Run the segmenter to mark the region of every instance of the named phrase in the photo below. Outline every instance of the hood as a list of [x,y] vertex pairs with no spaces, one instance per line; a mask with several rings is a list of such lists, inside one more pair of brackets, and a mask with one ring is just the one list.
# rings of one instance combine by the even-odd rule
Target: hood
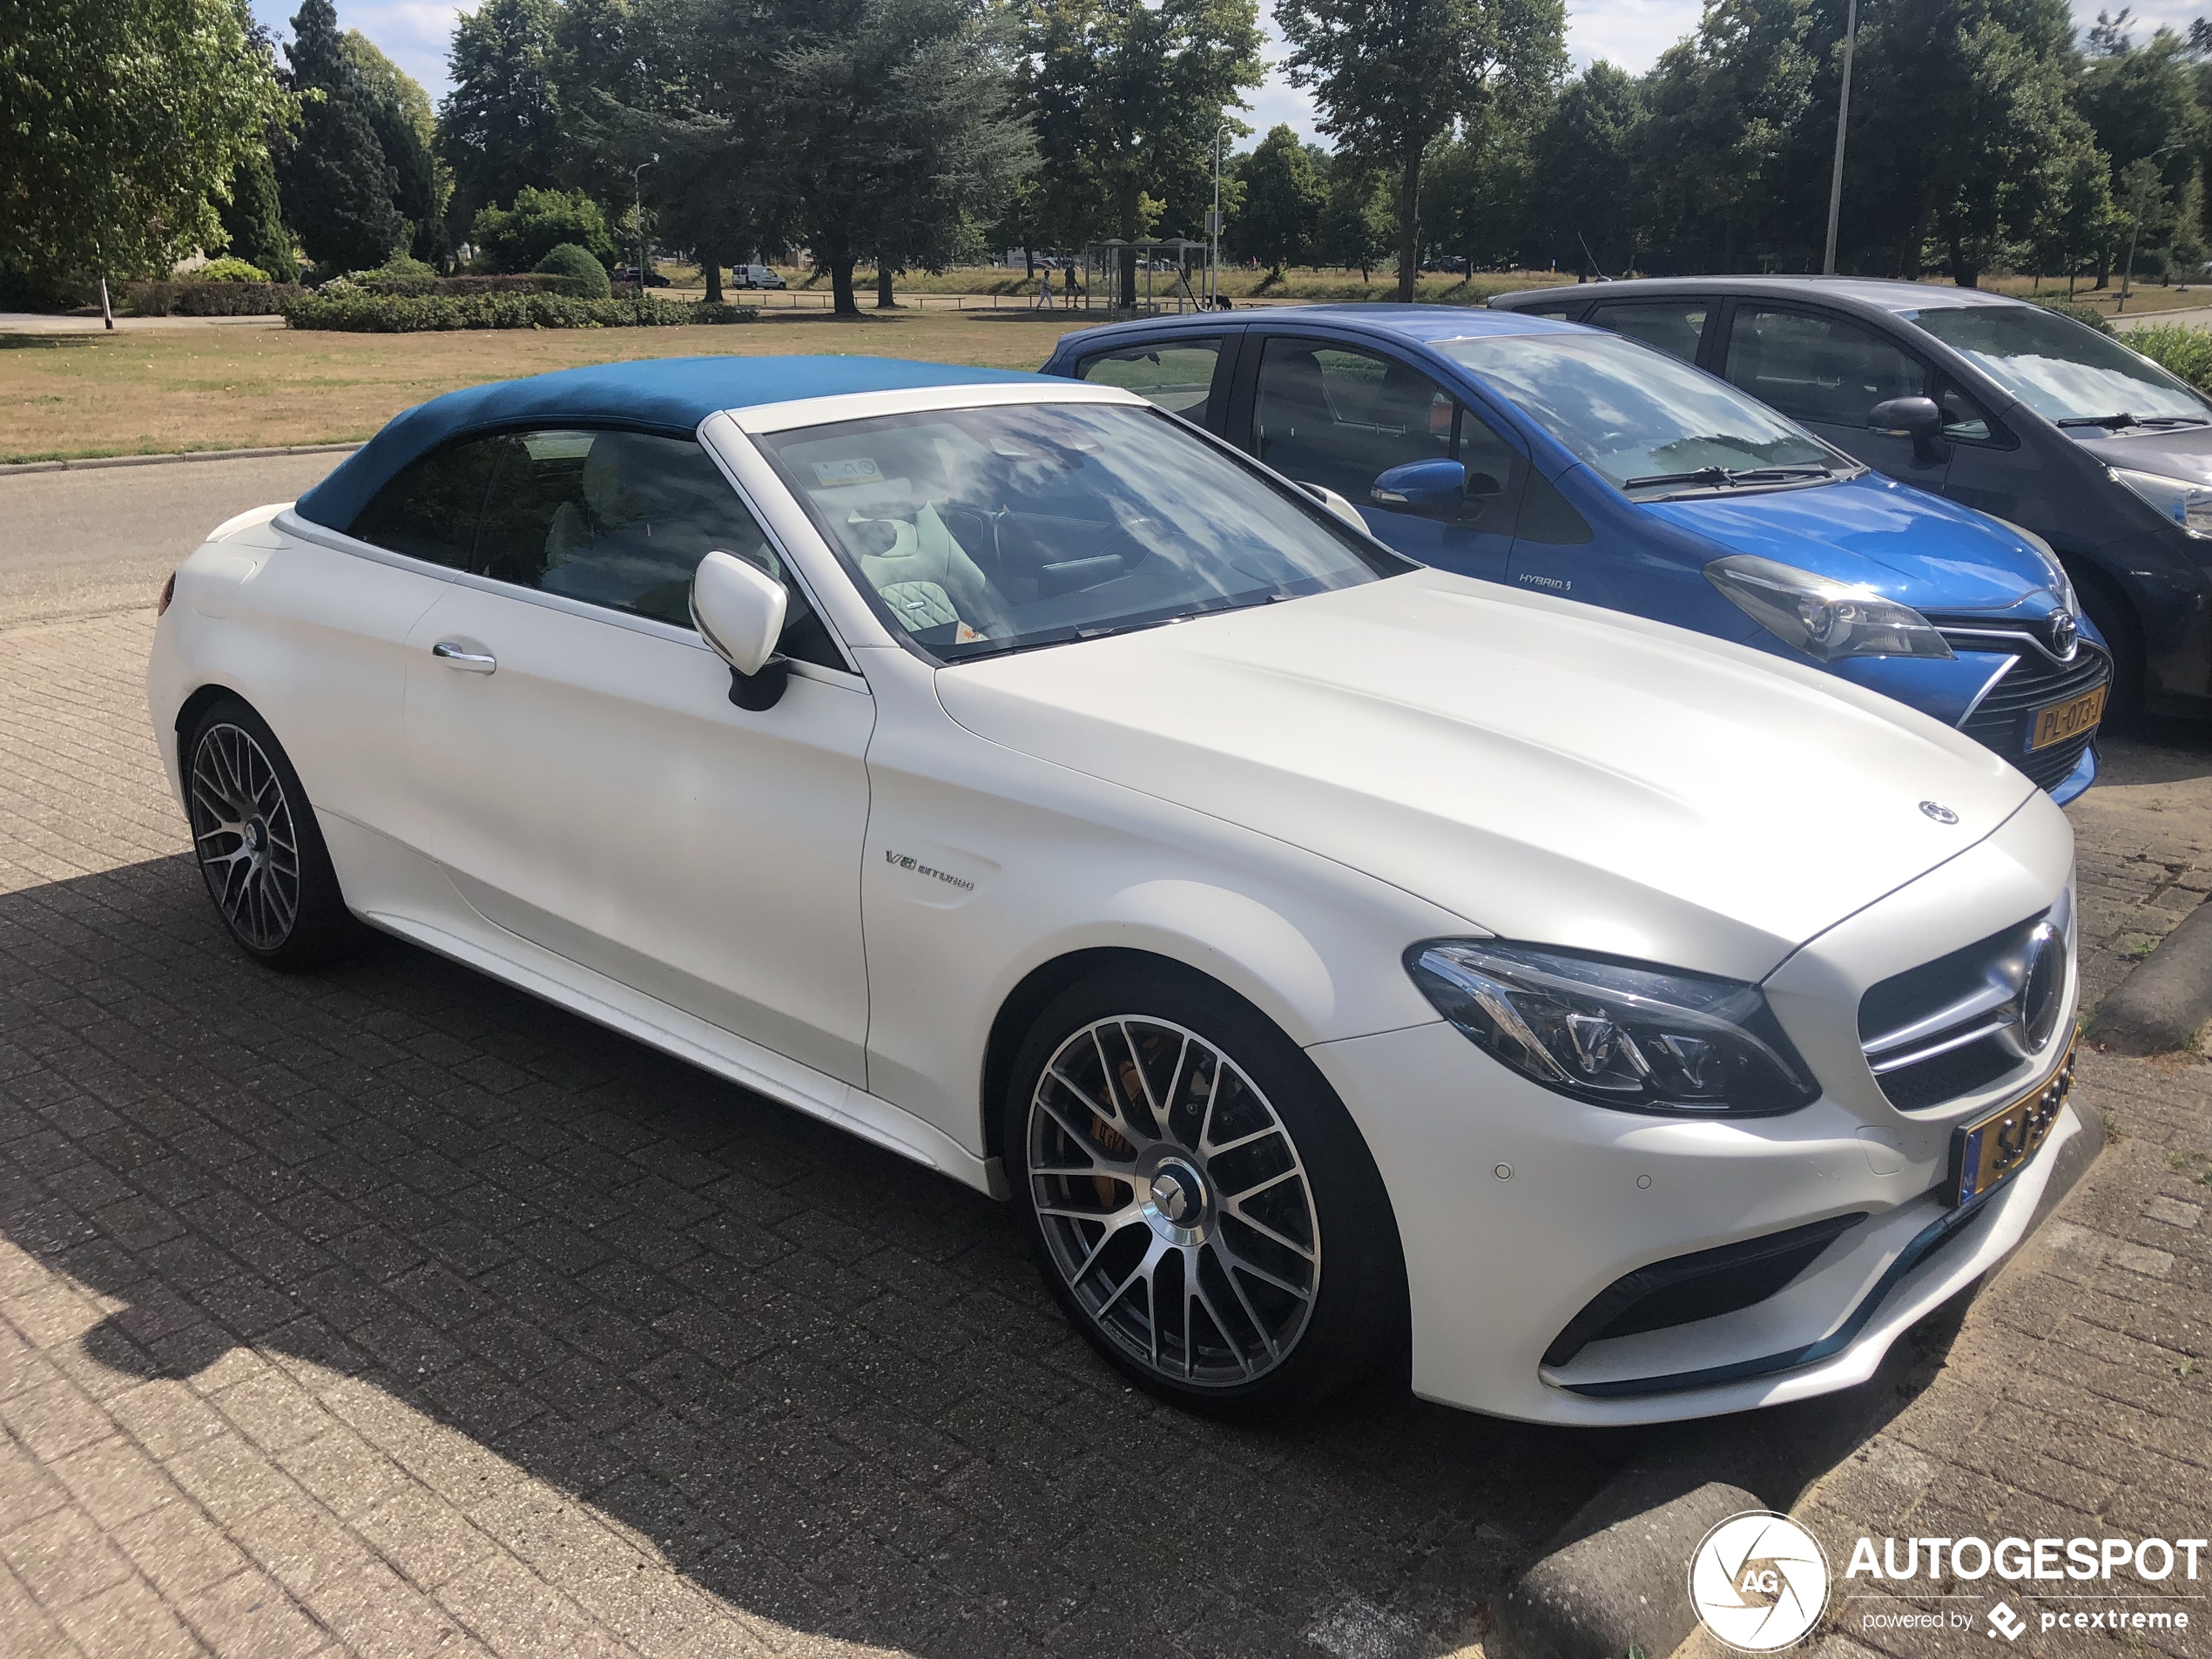
[[1752,554],[1860,585],[1925,612],[1954,615],[2008,612],[2034,619],[2061,604],[2049,562],[2013,528],[1993,518],[1874,473],[1838,483],[1737,496],[1712,496],[1657,503],[1644,509],[1728,551]]
[[[949,716],[983,738],[1289,842],[1400,887],[1494,934],[1756,980],[1824,928],[1974,845],[2035,795],[2033,785],[1986,749],[1895,702],[1767,655],[1643,619],[1426,570],[1329,595],[940,670],[935,685]],[[1946,826],[1920,810],[1938,802],[1959,819]]]
[[2095,459],[2110,466],[2127,468],[2195,483],[2212,485],[2212,427],[2125,429],[2115,434],[2101,428],[2067,428]]

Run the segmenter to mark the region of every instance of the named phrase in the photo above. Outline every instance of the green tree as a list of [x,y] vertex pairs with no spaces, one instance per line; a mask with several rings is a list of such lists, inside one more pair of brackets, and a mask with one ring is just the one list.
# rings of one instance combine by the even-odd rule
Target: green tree
[[475,12],[462,14],[456,24],[448,61],[452,89],[440,105],[438,150],[455,178],[449,212],[455,226],[470,224],[482,207],[514,199],[517,190],[556,183],[565,152],[553,81],[553,28],[556,14],[555,0],[487,0]]
[[1251,154],[1238,158],[1235,172],[1243,186],[1243,207],[1224,229],[1225,248],[1233,259],[1258,258],[1278,278],[1285,266],[1308,260],[1315,239],[1325,191],[1319,158],[1287,125],[1274,127]]
[[370,119],[372,102],[344,46],[331,0],[304,0],[292,21],[294,40],[287,47],[292,89],[301,95],[302,118],[298,135],[275,160],[286,219],[297,230],[307,254],[320,265],[339,270],[374,268],[408,242],[411,228],[394,203],[399,185]]
[[365,96],[364,112],[394,176],[394,206],[408,223],[411,254],[431,264],[442,263],[451,252],[442,213],[451,185],[435,158],[435,120],[426,91],[356,30],[343,37],[343,49]]
[[[1075,246],[1108,233],[1129,241],[1163,230],[1188,235],[1199,228],[1211,198],[1211,166],[1216,136],[1230,109],[1244,107],[1238,92],[1262,79],[1256,0],[1160,0],[1149,5],[1122,0],[1033,0],[1028,10],[1019,81],[1020,107],[1035,124],[1041,156],[1039,224],[1061,246]],[[1136,267],[1129,254],[1119,274],[1120,301],[1134,304]]]
[[1278,0],[1276,20],[1293,50],[1287,66],[1293,83],[1312,88],[1323,114],[1321,128],[1344,147],[1390,171],[1396,183],[1399,300],[1413,300],[1420,256],[1422,166],[1432,148],[1463,121],[1531,105],[1549,92],[1565,66],[1562,0]]
[[469,235],[494,271],[524,272],[535,269],[552,249],[565,243],[583,246],[604,265],[614,264],[618,248],[598,205],[583,192],[525,186],[517,191],[510,208],[489,206],[477,212]]
[[1527,257],[1588,274],[1619,274],[1637,263],[1643,220],[1642,87],[1636,78],[1602,58],[1564,87],[1532,139]]
[[250,152],[232,174],[228,199],[218,208],[226,236],[225,246],[232,254],[257,266],[273,280],[295,283],[300,274],[292,237],[283,223],[280,193],[273,169],[266,148]]
[[71,0],[67,4],[0,0],[0,264],[40,280],[164,272],[195,247],[219,249],[226,239],[219,212],[241,168],[264,150],[266,132],[289,112],[266,57],[251,49],[244,0]]
[[1365,283],[1374,263],[1387,256],[1394,240],[1394,215],[1390,194],[1380,172],[1345,151],[1331,154],[1325,165],[1325,188],[1317,222],[1315,257],[1321,263],[1358,268]]

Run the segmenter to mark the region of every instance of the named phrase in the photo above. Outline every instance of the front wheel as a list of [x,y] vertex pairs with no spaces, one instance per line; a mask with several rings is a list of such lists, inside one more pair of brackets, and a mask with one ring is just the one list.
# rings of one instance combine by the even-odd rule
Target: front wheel
[[1395,1227],[1379,1174],[1348,1115],[1305,1055],[1246,1004],[1196,974],[1113,970],[1078,983],[1046,1008],[1021,1052],[1005,1116],[1005,1164],[1046,1281],[1071,1319],[1108,1360],[1154,1393],[1200,1409],[1257,1416],[1309,1404],[1402,1352],[1405,1284]]

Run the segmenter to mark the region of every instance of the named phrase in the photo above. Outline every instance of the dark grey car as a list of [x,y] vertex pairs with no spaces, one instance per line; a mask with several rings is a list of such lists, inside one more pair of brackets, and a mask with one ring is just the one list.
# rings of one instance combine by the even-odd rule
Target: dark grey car
[[1710,277],[1637,280],[1520,292],[1491,300],[1493,308],[1556,316],[1627,334],[1724,377],[1878,470],[2011,522],[2048,542],[2064,563],[2081,604],[2115,652],[2117,698],[2161,713],[2212,718],[2212,401],[2113,338],[2045,308],[1976,291],[1865,279]]

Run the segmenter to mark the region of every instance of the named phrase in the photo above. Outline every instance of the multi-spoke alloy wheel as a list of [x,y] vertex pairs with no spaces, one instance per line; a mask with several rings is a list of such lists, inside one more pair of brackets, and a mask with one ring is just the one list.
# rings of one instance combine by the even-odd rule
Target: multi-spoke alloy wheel
[[300,851],[292,805],[273,764],[254,735],[236,725],[215,722],[202,728],[192,753],[190,785],[191,823],[201,869],[216,905],[237,936],[256,953],[275,953],[287,941],[299,915],[301,893]]
[[1322,1238],[1308,1174],[1284,1121],[1250,1075],[1197,1032],[1153,1015],[1125,1015],[1095,1020],[1065,1037],[1044,1065],[1029,1098],[1025,1179],[1050,1258],[1076,1303],[1129,1359],[1160,1378],[1188,1386],[1222,1388],[1251,1384],[1286,1361],[1305,1332],[1320,1286]]

